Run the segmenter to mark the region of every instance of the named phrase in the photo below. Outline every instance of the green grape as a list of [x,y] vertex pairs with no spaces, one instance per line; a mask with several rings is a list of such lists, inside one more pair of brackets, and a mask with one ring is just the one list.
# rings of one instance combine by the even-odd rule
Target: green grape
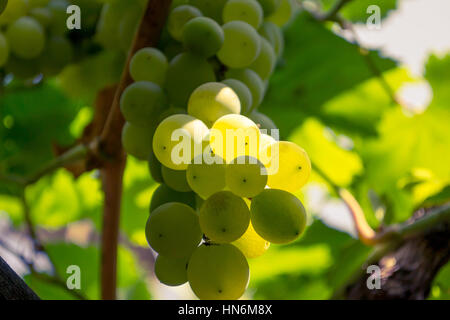
[[163,51],[169,61],[170,61],[175,57],[180,54],[184,52],[184,48],[182,44],[179,42],[172,39],[171,40],[173,41],[170,41],[166,44],[163,47]]
[[311,173],[311,162],[306,152],[300,147],[294,143],[290,142],[282,141],[271,145],[263,152],[267,154],[267,161],[262,161],[265,165],[269,173],[268,186],[275,189],[279,189],[291,192],[295,192],[305,185],[309,178]]
[[202,153],[202,145],[203,139],[208,133],[208,129],[202,121],[188,115],[177,114],[170,116],[161,122],[157,128],[153,138],[153,149],[156,157],[165,166],[174,170],[186,170],[192,159],[196,156]]
[[168,69],[166,85],[170,101],[176,106],[184,108],[187,104],[190,96],[195,89],[206,82],[213,82],[217,80],[212,67],[205,59],[189,53],[182,53],[175,57],[171,62]]
[[306,212],[300,200],[292,194],[283,190],[271,189],[267,189],[252,199],[251,206],[251,221],[256,232],[264,239],[272,243],[279,244],[284,244],[289,243],[297,239],[301,235],[305,228],[306,224]]
[[270,242],[265,240],[257,234],[252,225],[252,223],[250,223],[249,227],[242,237],[232,243],[235,246],[242,252],[247,259],[257,258],[261,256],[268,250],[270,246]]
[[256,72],[250,69],[231,69],[226,72],[226,77],[238,80],[244,83],[249,89],[252,95],[252,105],[249,111],[256,109],[260,105],[263,100],[265,92],[265,87],[263,82],[259,76]]
[[139,26],[139,22],[143,13],[141,8],[138,6],[133,6],[129,8],[120,21],[118,30],[119,42],[121,49],[126,52],[129,50],[133,42],[136,33]]
[[67,9],[70,4],[65,0],[50,0],[48,7],[50,10],[52,18],[49,28],[52,34],[62,35],[68,32],[66,21],[68,16],[67,13]]
[[194,209],[196,208],[196,204],[195,195],[193,192],[178,192],[169,188],[166,184],[161,184],[153,193],[150,205],[150,214],[156,209],[162,205],[172,202],[176,202],[185,204]]
[[51,0],[28,0],[28,4],[30,8],[44,7],[48,5],[50,1]]
[[164,95],[162,90],[156,83],[145,81],[140,81],[132,84],[126,88],[121,97],[120,104],[120,108],[123,115],[126,120],[131,123],[138,126],[150,126],[161,112],[166,104]]
[[184,258],[189,256],[198,246],[202,238],[202,234],[199,223],[199,218],[196,212],[190,207],[184,204],[171,202],[164,204],[153,211],[148,219],[145,232],[148,243],[158,253],[169,258]]
[[225,5],[228,0],[190,0],[190,4],[198,8],[203,14],[203,15],[213,19],[216,21],[220,24],[222,24],[222,15],[223,9]]
[[267,21],[269,21],[275,24],[280,27],[284,26],[290,21],[293,16],[295,12],[295,5],[294,0],[281,0],[281,3],[277,10],[271,15],[267,18]]
[[52,15],[50,9],[47,7],[37,7],[30,10],[29,15],[33,18],[37,20],[42,26],[46,28],[51,24],[52,20]]
[[152,146],[151,146],[148,160],[149,170],[151,176],[154,181],[158,183],[163,183],[163,179],[161,169],[162,171],[162,165],[158,160],[154,154]]
[[199,213],[201,229],[209,239],[216,243],[228,243],[237,240],[244,234],[248,227],[250,220],[250,212],[248,207],[244,200],[229,191],[221,191],[214,194],[207,199],[201,208]]
[[281,3],[281,0],[257,0],[260,4],[263,9],[264,13],[264,14],[266,17],[271,15],[272,14],[277,10]]
[[184,109],[172,107],[161,113],[161,114],[158,118],[158,122],[157,120],[158,125],[164,120],[169,117],[173,115],[182,114],[187,115],[187,113],[185,109]]
[[45,45],[45,35],[43,27],[34,19],[30,17],[22,17],[17,20],[8,27],[6,35],[12,52],[20,58],[27,59],[33,59],[40,55],[44,49]]
[[232,89],[223,83],[209,82],[198,87],[192,94],[189,99],[188,106],[188,114],[202,120],[209,128],[221,117],[228,114],[240,114],[241,108],[239,97]]
[[186,176],[186,171],[184,170],[173,170],[164,166],[163,165],[161,170],[164,182],[167,185],[174,190],[180,192],[187,192],[192,191],[188,183]]
[[164,85],[167,71],[168,67],[168,63],[167,59],[163,53],[159,50],[155,48],[143,48],[135,53],[130,63],[130,74],[134,81],[149,81],[155,83],[161,87]]
[[169,15],[167,27],[168,31],[172,37],[176,40],[182,40],[182,34],[184,25],[190,20],[194,18],[202,16],[202,12],[195,7],[188,5],[180,5],[171,11],[170,15]]
[[263,164],[255,158],[246,156],[242,156],[237,158],[226,166],[226,185],[233,193],[241,197],[251,198],[256,196],[263,191],[266,186],[268,178],[267,176],[267,172]]
[[253,111],[250,115],[249,118],[255,122],[261,130],[267,130],[267,133],[270,134],[271,130],[275,130],[278,129],[274,122],[266,115],[257,111]]
[[233,68],[245,68],[252,64],[256,59],[261,49],[261,39],[256,31],[252,26],[245,22],[239,21],[232,21],[223,25],[224,35],[225,33],[225,39],[222,47],[219,51],[217,55],[220,61],[228,67]]
[[227,163],[240,156],[248,155],[256,158],[258,154],[260,139],[260,131],[256,124],[245,116],[231,114],[222,117],[215,122],[210,133],[210,144],[214,154],[223,158]]
[[224,41],[224,33],[220,25],[212,19],[205,17],[198,17],[192,19],[184,25],[182,36],[182,41],[186,49],[191,52],[206,58],[208,58],[216,54],[221,48]]
[[28,8],[28,4],[27,0],[19,0],[5,1],[3,0],[1,4],[0,3],[0,8],[2,8],[0,18],[0,25],[5,25],[10,24],[21,17],[25,16],[27,12]]
[[154,267],[156,276],[160,282],[168,286],[178,286],[183,284],[187,282],[187,270],[189,259],[187,258],[177,258],[179,259],[172,258],[168,258],[159,254],[156,259]]
[[151,145],[153,129],[147,127],[143,127],[137,126],[127,122],[124,126],[122,133],[122,143],[125,151],[129,154],[141,160],[148,160],[151,150]]
[[224,244],[220,245],[203,245],[195,250],[188,264],[188,281],[194,293],[202,300],[235,300],[240,298],[244,293],[247,287],[249,280],[249,267],[244,255],[237,248],[230,244]]
[[261,133],[260,146],[259,151],[258,158],[263,164],[266,163],[266,164],[270,162],[270,156],[268,147],[273,144],[277,142],[273,137],[267,134]]
[[51,36],[47,41],[46,47],[43,52],[40,56],[40,63],[41,69],[44,74],[48,76],[52,76],[57,74],[61,72],[72,60],[74,56],[74,51],[71,42],[67,38],[60,36]]
[[212,195],[224,189],[226,185],[225,180],[225,172],[226,166],[223,159],[219,157],[211,157],[212,162],[207,162],[202,155],[198,155],[194,160],[187,168],[187,181],[194,192],[204,199],[208,199]]
[[230,87],[238,96],[240,101],[241,107],[241,112],[242,114],[246,114],[250,109],[252,105],[252,95],[249,89],[242,81],[234,79],[227,79],[222,81],[222,83]]
[[274,50],[272,46],[265,38],[261,36],[261,49],[259,54],[255,61],[248,67],[256,72],[262,80],[267,80],[272,74],[275,68],[277,60],[277,57]]
[[9,46],[6,38],[0,31],[0,67],[4,66],[8,60],[9,56]]
[[246,22],[256,29],[258,29],[262,23],[264,16],[263,10],[260,4],[255,0],[229,0],[226,4],[223,11],[223,19],[224,23],[237,20]]
[[127,4],[128,3],[122,2],[117,2],[113,3],[107,3],[103,6],[97,26],[96,34],[95,36],[97,41],[104,47],[108,49],[118,49],[119,40],[118,36],[119,30],[119,25],[118,21],[120,21]]
[[8,0],[0,0],[0,13],[1,15],[4,11],[8,3]]
[[13,55],[10,55],[6,64],[5,67],[6,72],[11,74],[15,77],[20,79],[27,80],[34,78],[40,74],[40,67],[38,59],[22,59],[17,57]]
[[281,30],[278,26],[273,23],[269,21],[265,21],[259,30],[259,32],[272,46],[278,59],[282,56],[284,49],[284,38],[283,34]]

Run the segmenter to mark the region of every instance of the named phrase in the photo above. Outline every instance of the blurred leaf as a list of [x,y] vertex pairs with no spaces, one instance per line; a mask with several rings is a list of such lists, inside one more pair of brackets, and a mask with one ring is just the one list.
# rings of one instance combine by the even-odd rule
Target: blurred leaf
[[[345,18],[354,22],[365,22],[370,16],[374,12],[367,13],[368,6],[377,5],[380,9],[381,17],[385,17],[389,11],[396,8],[397,4],[397,0],[379,0],[375,1],[371,0],[357,0],[355,1],[350,1],[340,10],[340,14]],[[318,0],[321,2],[323,10],[327,11],[331,9],[339,0]]]
[[449,91],[450,83],[450,54],[449,54],[442,58],[435,55],[431,55],[426,66],[425,77],[430,84],[433,89],[433,105],[438,106],[444,107],[448,109],[450,105],[450,89]]

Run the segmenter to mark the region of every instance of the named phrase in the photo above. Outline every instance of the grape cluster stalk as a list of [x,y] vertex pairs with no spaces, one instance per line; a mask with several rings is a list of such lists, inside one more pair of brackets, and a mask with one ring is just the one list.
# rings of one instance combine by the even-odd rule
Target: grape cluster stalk
[[293,194],[306,184],[311,172],[311,163],[305,150],[290,141],[278,141],[277,128],[271,119],[257,110],[264,98],[270,79],[283,52],[284,41],[282,27],[290,21],[296,10],[294,2],[289,0],[188,0],[173,3],[161,41],[157,47],[147,47],[136,52],[131,61],[129,71],[134,82],[126,88],[121,97],[120,108],[126,122],[122,134],[122,143],[128,154],[148,162],[151,176],[160,185],[152,196],[149,216],[145,229],[147,240],[151,248],[158,253],[155,265],[155,273],[160,282],[169,286],[177,286],[188,282],[199,299],[238,299],[244,294],[249,282],[250,272],[247,260],[259,257],[268,250],[271,244],[287,244],[298,239],[306,228],[306,211],[300,200]]

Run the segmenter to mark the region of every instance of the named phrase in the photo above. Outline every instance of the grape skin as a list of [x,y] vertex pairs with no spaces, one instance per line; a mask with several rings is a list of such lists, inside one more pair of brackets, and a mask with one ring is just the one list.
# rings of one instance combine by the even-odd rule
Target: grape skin
[[261,130],[267,130],[267,134],[271,135],[271,130],[275,130],[278,129],[278,128],[272,120],[266,115],[257,111],[253,111],[250,115],[249,118],[255,122]]
[[154,192],[150,204],[150,213],[151,213],[160,206],[167,203],[174,202],[184,203],[194,209],[196,208],[196,204],[195,195],[193,192],[178,192],[170,188],[166,185],[162,183]]
[[216,54],[222,47],[224,40],[224,33],[221,27],[212,19],[205,17],[197,17],[186,23],[183,29],[182,36],[182,41],[185,48],[193,53],[203,57],[208,58]]
[[17,20],[8,27],[6,35],[10,46],[11,51],[19,57],[25,59],[30,59],[38,57],[44,49],[45,45],[45,36],[43,27],[34,19],[30,17],[22,17]]
[[256,72],[252,70],[247,68],[248,69],[231,69],[226,72],[225,77],[238,80],[244,83],[249,89],[252,95],[252,105],[249,111],[254,110],[260,105],[263,100],[265,92],[265,86],[262,80]]
[[154,267],[155,274],[159,281],[164,284],[168,286],[178,286],[183,284],[187,282],[187,268],[189,259],[185,258],[176,259],[170,258],[160,255],[157,256]]
[[151,150],[151,140],[153,132],[152,128],[144,127],[139,127],[127,122],[124,126],[122,133],[122,143],[124,148],[127,153],[141,160],[147,160],[150,154]]
[[181,40],[183,28],[187,22],[194,18],[202,16],[202,12],[197,8],[193,6],[187,5],[181,5],[172,10],[169,16],[168,21],[168,30],[171,36],[176,40]]
[[265,240],[257,234],[252,225],[252,223],[250,223],[249,227],[242,237],[232,243],[235,246],[242,252],[247,259],[251,259],[256,258],[261,256],[268,250],[270,246],[270,242]]
[[231,161],[233,162],[226,165],[226,185],[233,193],[241,197],[251,198],[256,196],[263,191],[267,183],[267,172],[263,164],[255,158],[244,156]]
[[0,67],[4,66],[8,60],[9,56],[9,46],[7,40],[3,34],[1,32],[0,35]]
[[244,115],[248,113],[252,105],[253,101],[252,94],[249,89],[242,81],[234,79],[227,79],[222,81],[222,83],[228,86],[238,95],[241,106],[241,114],[245,114]]
[[256,72],[262,80],[267,80],[272,74],[276,64],[277,58],[274,50],[270,43],[263,37],[261,37],[261,49],[259,54],[255,61],[248,67]]
[[223,19],[224,23],[237,20],[246,22],[256,29],[258,29],[262,23],[264,16],[263,10],[260,4],[255,0],[229,0],[226,4],[223,11]]
[[164,166],[162,166],[162,174],[164,182],[171,188],[176,191],[181,192],[187,192],[192,191],[187,181],[186,175],[186,171],[184,170],[173,170]]
[[167,71],[168,67],[168,62],[166,57],[162,52],[155,48],[143,48],[135,53],[130,63],[130,74],[134,81],[149,81],[154,83],[160,86],[160,87],[164,85]]

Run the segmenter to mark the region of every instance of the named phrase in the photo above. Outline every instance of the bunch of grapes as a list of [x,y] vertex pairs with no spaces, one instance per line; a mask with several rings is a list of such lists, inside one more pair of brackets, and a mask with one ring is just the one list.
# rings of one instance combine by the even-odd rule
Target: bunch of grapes
[[130,63],[130,73],[134,81],[124,92],[121,98],[121,110],[126,120],[122,135],[123,146],[130,155],[148,161],[151,175],[160,185],[152,196],[146,230],[147,242],[158,254],[155,265],[155,274],[162,283],[173,287],[189,282],[194,293],[201,299],[239,299],[244,293],[249,281],[249,266],[247,260],[263,255],[271,244],[287,244],[299,238],[306,226],[306,212],[300,200],[292,193],[297,191],[309,180],[311,164],[306,152],[296,144],[278,139],[276,127],[272,120],[256,110],[263,100],[269,80],[283,51],[283,35],[280,27],[290,20],[294,12],[294,3],[288,0],[191,0],[175,4],[171,10],[161,43],[158,48],[145,48],[137,51]]
[[[101,5],[88,0],[0,0],[0,70],[19,79],[31,79],[39,75],[48,76],[53,76],[61,72],[63,68],[81,56],[75,47],[79,41],[77,33],[81,33],[94,28]],[[84,31],[78,31],[72,32],[68,30],[66,22],[68,17],[67,8],[72,4],[83,5]]]

